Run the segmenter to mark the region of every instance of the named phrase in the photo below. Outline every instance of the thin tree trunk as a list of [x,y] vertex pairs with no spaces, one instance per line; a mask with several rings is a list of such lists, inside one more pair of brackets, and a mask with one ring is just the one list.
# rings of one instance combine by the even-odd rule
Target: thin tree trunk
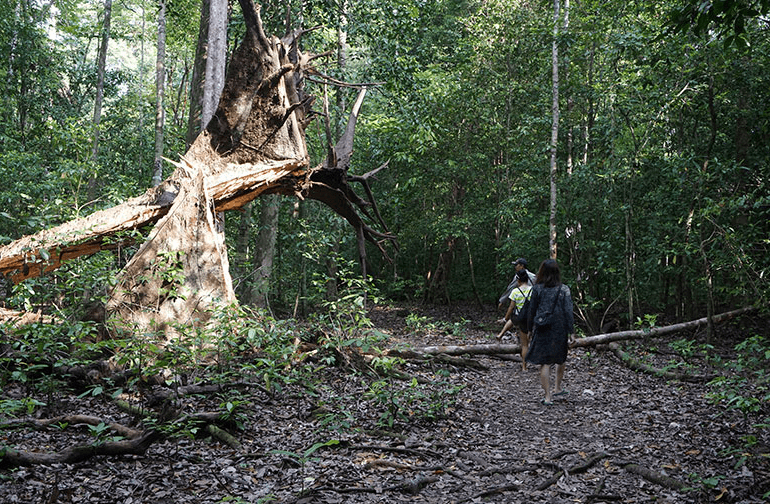
[[183,98],[188,87],[188,79],[190,72],[190,65],[186,60],[184,63],[184,69],[182,77],[178,85],[177,89],[175,102],[173,106],[173,111],[174,111],[172,123],[175,127],[181,129],[185,114]]
[[[583,141],[583,163],[585,166],[588,162],[590,157],[592,133],[595,121],[594,104],[594,99],[591,93],[588,98],[588,108]],[[588,62],[588,88],[593,90],[594,78],[594,68],[596,47],[593,43],[590,50]]]
[[250,231],[252,227],[252,219],[254,203],[250,202],[241,208],[241,214],[235,243],[234,264],[235,273],[233,277],[236,292],[241,303],[248,304],[249,300],[250,283],[251,283],[248,265],[251,254],[250,242],[251,235]]
[[[713,315],[715,311],[715,298],[713,280],[713,274],[709,258],[706,252],[705,245],[705,241],[702,237],[700,245],[700,250],[703,259],[707,283],[707,308],[708,318],[707,335],[706,339],[708,344],[712,343],[715,333],[715,325],[713,319]],[[702,172],[702,177],[706,177],[708,165],[715,144],[717,133],[717,115],[714,103],[714,83],[713,76],[710,75],[708,91],[708,107],[710,119],[710,137]],[[707,222],[701,222],[701,236],[703,236],[703,227]]]
[[[99,132],[101,117],[104,95],[104,84],[106,61],[110,31],[111,14],[112,0],[104,0],[104,20],[102,29],[101,40],[98,56],[97,69],[97,78],[96,97],[94,107],[93,119],[92,162],[96,166],[97,159],[99,148]],[[91,202],[96,199],[96,174],[94,173],[89,180],[88,187],[88,198]]]
[[[567,145],[566,149],[567,159],[567,174],[571,175],[573,171],[573,129],[571,124],[568,124],[567,131]],[[574,106],[574,101],[570,91],[568,75],[569,75],[569,61],[568,59],[564,61],[564,80],[567,86],[567,91],[568,97],[567,101],[568,105],[568,120],[571,121],[572,113]],[[569,27],[569,18],[570,0],[564,0],[564,6],[563,29],[566,34]]]
[[472,248],[469,241],[466,236],[466,244],[468,252],[469,265],[471,282],[472,289],[479,308],[483,310],[483,304],[481,300],[480,295],[476,283],[474,267],[472,256]]
[[715,300],[713,276],[713,272],[711,266],[710,261],[706,252],[706,240],[702,239],[700,245],[700,251],[704,264],[704,269],[706,274],[707,294],[707,317],[708,323],[707,325],[706,344],[712,344],[716,331],[714,320],[715,304]]
[[272,274],[278,226],[277,226],[280,207],[280,195],[269,195],[262,199],[262,208],[260,214],[260,223],[255,254],[253,275],[249,298],[249,302],[255,306],[269,309],[269,297],[270,279]]
[[559,126],[559,77],[558,66],[559,62],[558,49],[559,22],[560,10],[559,0],[554,0],[553,4],[554,8],[553,38],[552,45],[552,123],[550,149],[551,156],[550,163],[550,190],[549,247],[550,257],[555,260],[557,256],[557,235],[556,224],[557,202],[557,149]]
[[196,47],[196,52],[190,86],[189,107],[188,123],[186,139],[186,145],[191,145],[201,130],[201,112],[203,100],[205,72],[206,67],[210,4],[210,0],[201,0],[201,6],[198,39]]
[[[137,88],[138,101],[141,105],[142,99],[144,79],[145,35],[146,37],[146,12],[145,7],[142,3],[141,9],[142,23],[140,43],[140,51],[139,80]],[[144,151],[144,108],[139,106],[138,135],[139,149],[137,149],[137,156],[135,161],[137,166],[142,166],[142,158]],[[142,179],[145,174],[142,172]]]
[[163,178],[162,169],[164,146],[164,135],[165,113],[164,105],[165,71],[166,16],[166,0],[159,0],[157,43],[156,74],[156,102],[155,125],[155,152],[153,165],[152,186],[158,186]]
[[[633,326],[635,314],[634,297],[635,274],[634,270],[635,266],[635,255],[633,237],[631,227],[631,215],[632,203],[627,201],[628,207],[625,212],[625,246],[626,252],[625,256],[627,293],[627,300],[629,323],[629,327]],[[629,194],[627,198],[632,198]],[[628,192],[633,193],[633,191]]]

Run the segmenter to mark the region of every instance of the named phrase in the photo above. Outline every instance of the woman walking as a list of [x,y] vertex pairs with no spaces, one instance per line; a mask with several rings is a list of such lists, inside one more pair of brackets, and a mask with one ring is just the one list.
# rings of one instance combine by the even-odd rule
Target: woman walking
[[[568,393],[562,383],[568,350],[574,331],[573,304],[569,287],[561,283],[559,266],[555,260],[549,259],[542,262],[537,275],[537,279],[530,296],[528,330],[530,337],[530,345],[525,360],[532,364],[540,365],[540,380],[545,396],[540,402],[544,405],[552,405],[552,396],[562,396]],[[556,364],[555,386],[552,394],[550,386],[551,365]]]
[[[516,273],[518,283],[512,290],[509,296],[510,303],[504,319],[505,323],[503,328],[496,338],[497,341],[501,341],[505,333],[515,325],[519,332],[519,337],[521,345],[522,369],[526,372],[526,357],[529,343],[527,321],[529,310],[529,305],[526,305],[530,295],[531,287],[530,280],[527,269],[522,269]],[[526,313],[521,311],[526,309]]]

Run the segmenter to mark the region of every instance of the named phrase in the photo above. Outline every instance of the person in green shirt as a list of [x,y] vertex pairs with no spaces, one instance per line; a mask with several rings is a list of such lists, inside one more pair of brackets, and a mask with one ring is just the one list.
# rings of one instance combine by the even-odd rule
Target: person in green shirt
[[[525,307],[525,303],[529,299],[530,291],[532,286],[527,269],[522,269],[518,271],[516,276],[517,284],[511,291],[509,295],[510,303],[504,318],[505,323],[503,328],[496,338],[500,342],[504,334],[516,324],[521,344],[522,369],[526,371],[526,355],[528,350],[529,342],[527,327],[527,314],[521,314],[521,310]],[[524,317],[521,321],[520,314]]]

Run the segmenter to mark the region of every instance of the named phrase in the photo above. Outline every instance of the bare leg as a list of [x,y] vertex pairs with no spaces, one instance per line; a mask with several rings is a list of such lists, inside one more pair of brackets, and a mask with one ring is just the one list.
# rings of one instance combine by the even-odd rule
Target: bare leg
[[545,402],[549,403],[552,402],[550,384],[550,364],[543,364],[540,368],[540,379],[541,385],[545,393]]
[[556,371],[555,386],[554,393],[561,393],[563,390],[562,382],[565,370],[566,364],[565,363],[556,365]]
[[522,368],[525,372],[527,367],[525,358],[528,351],[529,344],[529,340],[528,333],[520,332],[521,350],[522,364]]
[[499,342],[501,340],[506,331],[507,331],[512,327],[513,323],[511,320],[507,320],[503,328],[496,338]]

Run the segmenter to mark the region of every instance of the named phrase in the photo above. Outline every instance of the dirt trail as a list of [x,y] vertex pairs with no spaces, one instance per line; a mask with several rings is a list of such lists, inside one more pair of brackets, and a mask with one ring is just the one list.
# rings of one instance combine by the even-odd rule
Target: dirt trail
[[[742,435],[751,429],[741,418],[720,414],[707,400],[708,385],[672,382],[625,369],[611,352],[593,349],[571,350],[564,384],[570,393],[550,406],[540,405],[542,394],[536,367],[521,371],[521,362],[484,357],[475,358],[487,367],[486,371],[445,365],[450,384],[463,387],[446,416],[435,421],[416,420],[385,433],[363,428],[334,431],[321,428],[325,416],[316,414],[324,398],[308,398],[299,386],[287,387],[280,396],[268,397],[258,391],[243,392],[242,398],[248,405],[238,437],[243,447],[239,452],[210,439],[170,439],[152,446],[144,457],[96,458],[80,463],[0,472],[0,502],[193,503],[238,502],[355,503],[405,502],[424,503],[495,502],[602,503],[762,502],[761,495],[769,490],[770,470],[767,457],[753,456],[740,466]],[[391,335],[391,342],[415,345],[488,343],[497,331],[494,312],[432,313],[428,320],[466,320],[456,337],[439,330],[418,331],[405,325],[405,309],[382,309],[372,315],[376,325]],[[337,411],[349,411],[352,424],[371,426],[375,416],[360,399],[360,383],[350,374],[332,371],[317,378],[346,402],[334,404]],[[8,443],[26,449],[65,446],[73,442],[72,436],[48,430],[27,434],[13,431],[2,435]],[[189,399],[188,408],[215,410],[221,398]],[[435,372],[423,364],[407,363],[403,371],[418,376]],[[79,412],[84,408],[84,399],[73,399],[61,406]],[[315,443],[335,441],[304,458],[302,453]],[[91,405],[95,411],[106,407],[94,398]],[[767,451],[768,439],[758,439],[756,444]],[[120,412],[104,411],[120,421]]]

